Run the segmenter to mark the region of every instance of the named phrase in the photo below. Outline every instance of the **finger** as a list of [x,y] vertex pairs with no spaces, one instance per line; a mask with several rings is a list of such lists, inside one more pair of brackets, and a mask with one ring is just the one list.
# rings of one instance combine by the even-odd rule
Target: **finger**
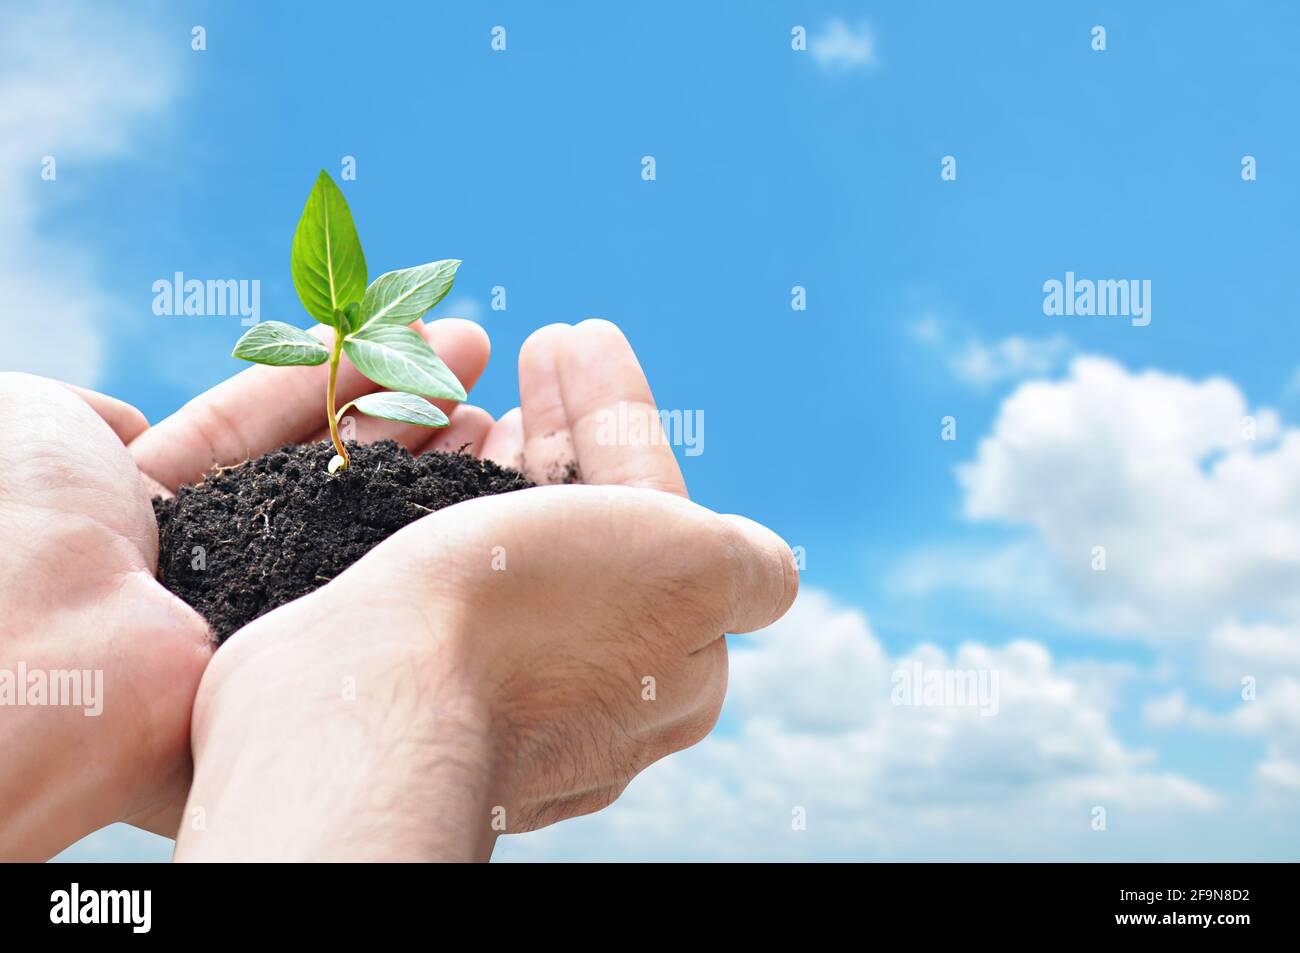
[[[311,367],[252,367],[184,405],[179,411],[137,437],[130,447],[140,468],[172,490],[181,484],[195,482],[216,465],[230,465],[267,452],[285,444],[307,440],[324,429],[327,365]],[[458,319],[445,319],[426,325],[414,324],[468,389],[475,383],[486,365],[490,348],[485,332],[474,323]],[[339,405],[377,388],[346,361],[340,366],[337,385]],[[324,339],[334,332],[321,326],[312,332]]]
[[491,460],[504,467],[508,467],[523,471],[523,418],[521,409],[517,407],[508,412],[495,422],[483,441],[480,451],[480,457]]
[[[105,422],[124,445],[128,445],[150,427],[143,413],[132,405],[113,397],[69,383],[58,382],[83,400]],[[170,497],[173,493],[142,471],[140,475],[150,496]]]
[[671,446],[665,438],[650,387],[636,357],[622,332],[611,322],[590,319],[574,327],[556,354],[556,368],[566,418],[584,483],[644,487],[687,496],[686,486]]
[[[530,565],[525,557],[512,564],[511,578],[520,582],[532,571],[562,603],[565,591],[596,599],[603,586],[615,586],[623,609],[634,616],[643,611],[652,613],[658,630],[684,653],[695,653],[725,633],[744,633],[767,627],[787,612],[798,591],[798,573],[790,547],[770,529],[743,517],[717,514],[684,497],[644,488],[581,485],[557,486],[472,500],[419,521],[389,538],[357,564],[378,566],[386,556],[400,565],[414,566],[425,560],[443,570],[439,554],[446,552],[455,533],[469,529],[476,539],[521,539],[541,547],[546,559]],[[565,538],[566,546],[555,549],[551,540]],[[634,566],[635,582],[626,572]]]
[[86,403],[107,423],[123,444],[128,444],[149,428],[148,420],[137,408],[113,397],[71,384],[58,382],[76,394]]
[[[96,520],[133,543],[138,555],[147,563],[157,542],[140,538],[138,528],[152,511],[146,494],[129,492],[139,479],[139,471],[103,411],[119,412],[112,399],[44,377],[17,372],[0,372],[0,451],[5,465],[0,504],[10,498],[31,504],[33,512],[47,507],[60,512],[93,512]],[[5,545],[20,551],[28,533],[6,534]],[[87,400],[87,394],[103,400]]]
[[567,345],[574,329],[570,325],[554,324],[542,328],[530,335],[521,348],[519,359],[519,381],[521,401],[524,471],[528,478],[539,485],[582,482],[561,390],[558,369],[558,355]]
[[720,529],[710,536],[718,550],[710,564],[718,573],[718,585],[730,596],[728,616],[723,627],[726,632],[740,634],[764,628],[778,620],[789,610],[798,592],[799,577],[792,550],[776,533],[756,522],[737,515],[716,516]]
[[[318,424],[324,412],[324,391],[328,374],[327,366],[273,367],[254,365],[201,394],[136,439],[130,448],[140,469],[173,490],[183,483],[195,483],[213,466],[235,464],[250,456],[300,439]],[[308,332],[327,343],[333,329],[317,326]]]
[[463,452],[479,457],[482,444],[495,423],[487,410],[471,405],[461,405],[452,413],[449,427],[433,431],[425,430],[425,441],[413,452],[420,453],[432,451]]

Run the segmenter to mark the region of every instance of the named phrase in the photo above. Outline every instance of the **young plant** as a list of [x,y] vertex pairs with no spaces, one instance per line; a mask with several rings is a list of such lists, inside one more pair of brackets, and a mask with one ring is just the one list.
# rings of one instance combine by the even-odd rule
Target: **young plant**
[[[451,288],[460,260],[443,260],[383,274],[367,285],[367,266],[353,220],[343,194],[326,172],[321,171],[303,210],[292,244],[291,269],[298,296],[312,318],[334,329],[331,347],[296,326],[276,321],[260,322],[239,339],[231,356],[275,366],[329,364],[326,403],[329,430],[336,452],[328,467],[330,474],[349,467],[349,455],[339,435],[339,422],[351,407],[371,416],[433,428],[448,426],[448,417],[426,398],[464,401],[467,395],[462,385],[421,334],[409,327],[443,298]],[[336,382],[340,359],[344,352],[364,376],[389,390],[365,395],[336,410]]]

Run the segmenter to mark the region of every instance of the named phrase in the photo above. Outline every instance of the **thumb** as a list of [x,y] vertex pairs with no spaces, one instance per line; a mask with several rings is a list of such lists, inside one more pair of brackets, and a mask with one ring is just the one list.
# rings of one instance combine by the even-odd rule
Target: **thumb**
[[732,617],[726,628],[727,632],[742,634],[767,627],[779,619],[789,610],[798,592],[799,574],[791,548],[781,537],[763,525],[738,515],[725,514],[718,517],[728,528],[732,536],[731,544],[744,553],[743,559],[730,560],[733,603]]

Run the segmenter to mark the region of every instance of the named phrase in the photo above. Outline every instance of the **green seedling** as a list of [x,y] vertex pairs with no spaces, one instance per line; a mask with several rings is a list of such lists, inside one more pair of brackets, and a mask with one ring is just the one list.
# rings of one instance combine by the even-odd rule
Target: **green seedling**
[[[386,273],[369,283],[364,254],[344,195],[325,171],[321,172],[307,201],[292,243],[291,266],[296,291],[307,312],[317,321],[334,329],[330,346],[298,327],[275,321],[260,322],[239,339],[231,356],[258,363],[277,366],[329,364],[326,402],[329,430],[336,452],[328,467],[330,474],[348,468],[350,458],[339,436],[339,423],[350,408],[375,417],[435,428],[449,425],[448,417],[426,398],[464,401],[467,395],[460,382],[419,332],[409,327],[448,294],[461,261],[448,259]],[[389,390],[365,395],[336,410],[336,384],[340,358],[345,353],[363,376]]]

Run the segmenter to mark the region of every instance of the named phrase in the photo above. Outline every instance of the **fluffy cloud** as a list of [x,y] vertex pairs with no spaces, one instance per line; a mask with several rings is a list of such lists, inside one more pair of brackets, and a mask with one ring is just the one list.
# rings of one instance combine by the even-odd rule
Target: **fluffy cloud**
[[[1129,821],[1213,810],[1216,796],[1180,776],[1157,770],[1152,753],[1127,748],[1109,725],[1110,691],[1106,680],[1068,672],[1037,642],[1019,641],[998,648],[970,643],[949,654],[929,645],[891,658],[862,615],[807,587],[788,616],[763,633],[733,640],[731,685],[725,718],[730,725],[697,747],[654,766],[636,780],[618,803],[597,815],[502,843],[502,858],[575,857],[773,858],[938,855],[1024,856],[1087,850],[1092,809],[1097,805]],[[985,714],[974,704],[895,705],[899,673],[913,672],[918,664],[923,671],[996,675],[997,714]],[[792,820],[803,810],[808,829],[792,830]]]
[[[1282,426],[1275,411],[1250,408],[1240,390],[1225,378],[1194,380],[1155,371],[1133,372],[1106,358],[1079,357],[1062,380],[1025,382],[1004,400],[991,432],[958,474],[968,518],[1024,528],[1025,535],[999,548],[949,547],[913,554],[897,577],[911,595],[956,587],[1023,614],[1029,610],[1109,636],[1139,637],[1161,652],[1166,663],[1185,670],[1187,658],[1199,659],[1199,672],[1217,706],[1193,705],[1182,688],[1147,702],[1142,714],[1152,727],[1182,727],[1259,739],[1268,753],[1255,772],[1266,787],[1300,791],[1300,586],[1300,430]],[[1244,678],[1254,687],[1242,695]]]
[[850,24],[839,17],[828,22],[821,32],[813,34],[809,39],[809,50],[818,66],[827,71],[842,71],[874,67],[878,65],[874,33],[866,22]]
[[1300,625],[1265,623],[1247,625],[1233,619],[1212,630],[1204,650],[1205,676],[1210,685],[1230,691],[1231,705],[1224,711],[1213,711],[1189,704],[1182,689],[1148,703],[1143,713],[1150,724],[1168,727],[1184,725],[1203,731],[1232,734],[1265,742],[1266,757],[1256,765],[1255,776],[1265,787],[1300,794]]
[[1242,677],[1258,675],[1264,671],[1300,677],[1300,624],[1255,623],[1246,625],[1236,619],[1231,619],[1214,629],[1209,637],[1206,655],[1206,676],[1223,687],[1235,687]]
[[1074,349],[1071,340],[1062,334],[1040,337],[1013,335],[994,341],[985,341],[968,330],[957,328],[933,315],[927,315],[909,324],[908,331],[913,340],[940,356],[949,372],[959,381],[982,391],[994,385],[1050,374],[1060,368]]
[[[1087,623],[1106,631],[1186,635],[1206,619],[1222,619],[1237,611],[1271,610],[1291,615],[1300,610],[1300,588],[1292,585],[1300,569],[1300,430],[1280,430],[1276,414],[1266,410],[1251,416],[1244,397],[1231,382],[1217,377],[1198,382],[1153,371],[1132,373],[1106,358],[1076,358],[1066,380],[1027,382],[1006,399],[991,434],[981,442],[974,461],[959,470],[967,517],[1029,527],[1057,570],[1065,593]],[[1097,571],[1097,547],[1104,547],[1105,571]]]
[[[103,359],[105,328],[114,305],[97,286],[95,260],[88,250],[71,241],[50,239],[41,229],[54,207],[77,196],[76,171],[92,160],[125,155],[131,148],[133,131],[170,101],[175,85],[174,55],[150,29],[99,5],[81,4],[9,5],[0,15],[0,101],[3,105],[6,133],[0,140],[0,286],[5,290],[5,313],[0,316],[6,340],[4,369],[29,371],[85,384],[93,383]],[[55,159],[55,180],[42,179],[43,158]]]

